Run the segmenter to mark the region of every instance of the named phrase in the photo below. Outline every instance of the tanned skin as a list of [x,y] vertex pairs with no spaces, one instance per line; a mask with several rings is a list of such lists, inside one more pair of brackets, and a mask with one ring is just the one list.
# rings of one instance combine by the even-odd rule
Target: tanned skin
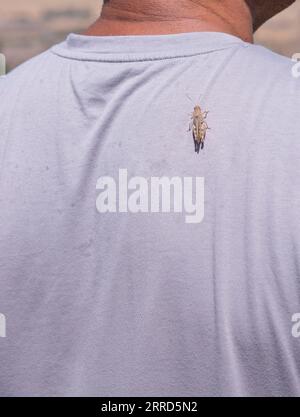
[[227,33],[238,37],[247,42],[253,42],[253,32],[269,19],[291,5],[296,0],[107,0],[104,5],[102,14],[99,18],[84,34],[94,36],[141,35],[157,35],[207,31]]

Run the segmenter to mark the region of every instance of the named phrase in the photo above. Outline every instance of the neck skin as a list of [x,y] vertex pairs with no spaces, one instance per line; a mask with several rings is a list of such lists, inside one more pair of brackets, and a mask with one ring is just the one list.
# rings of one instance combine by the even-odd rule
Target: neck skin
[[111,0],[104,5],[101,17],[83,34],[93,36],[142,35],[157,35],[207,31],[214,32],[222,32],[236,36],[247,42],[253,42],[253,24],[251,12],[244,0],[179,0]]

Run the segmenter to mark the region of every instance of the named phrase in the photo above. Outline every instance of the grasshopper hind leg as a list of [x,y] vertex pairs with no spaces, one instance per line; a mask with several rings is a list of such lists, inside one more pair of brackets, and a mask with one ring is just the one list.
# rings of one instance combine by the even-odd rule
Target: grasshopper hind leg
[[199,142],[195,140],[194,141],[195,147],[195,151],[198,155],[199,154],[200,148],[200,142]]
[[199,153],[199,143],[196,138],[195,133],[193,130],[193,137],[195,149],[196,154],[197,153]]

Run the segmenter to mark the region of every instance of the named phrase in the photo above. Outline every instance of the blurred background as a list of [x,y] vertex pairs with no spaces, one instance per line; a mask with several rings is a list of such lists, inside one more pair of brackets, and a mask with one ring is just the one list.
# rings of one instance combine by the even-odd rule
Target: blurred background
[[[8,71],[35,55],[45,50],[54,44],[63,40],[68,33],[73,32],[79,33],[90,25],[100,15],[102,0],[0,0],[0,53],[6,54]],[[300,0],[297,0],[296,4],[266,24],[256,35],[256,42],[264,45],[279,53],[290,57],[295,53],[300,51]]]

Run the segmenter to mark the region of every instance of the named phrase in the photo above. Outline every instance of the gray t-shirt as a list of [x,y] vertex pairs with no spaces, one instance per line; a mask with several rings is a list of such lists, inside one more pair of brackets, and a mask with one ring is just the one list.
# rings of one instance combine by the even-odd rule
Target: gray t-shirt
[[[293,61],[227,34],[198,32],[170,35],[106,37],[90,37],[72,34],[63,42],[22,65],[0,80],[0,307],[2,326],[6,318],[6,337],[0,337],[0,395],[7,396],[196,396],[300,395],[300,343],[298,327],[300,301],[300,79],[292,76]],[[204,116],[198,131],[194,129],[191,114],[198,103]],[[204,148],[195,153],[193,134],[197,137],[206,134]]]

